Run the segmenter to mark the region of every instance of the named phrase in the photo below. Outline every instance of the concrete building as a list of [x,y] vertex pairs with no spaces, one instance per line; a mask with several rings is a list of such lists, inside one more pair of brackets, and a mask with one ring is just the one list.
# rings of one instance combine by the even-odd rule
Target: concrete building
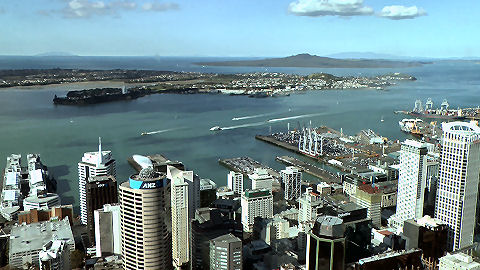
[[61,205],[61,201],[59,196],[57,194],[53,193],[46,193],[46,191],[41,193],[32,194],[25,198],[23,202],[24,210],[24,211],[28,211],[33,209],[50,208]]
[[117,181],[114,176],[109,175],[107,176],[97,176],[89,177],[85,186],[86,196],[87,218],[87,227],[89,240],[92,246],[95,242],[95,232],[94,211],[102,208],[106,204],[118,203]]
[[265,168],[255,168],[254,172],[253,173],[248,175],[249,179],[251,179],[252,183],[252,190],[259,189],[266,189],[271,191],[274,179],[273,178],[268,172]]
[[106,176],[110,175],[116,178],[116,169],[115,165],[116,163],[115,159],[113,159],[111,151],[102,151],[101,143],[101,139],[99,137],[99,146],[98,152],[86,152],[83,156],[81,162],[78,163],[79,186],[80,200],[80,212],[81,220],[82,224],[87,225],[88,219],[86,185],[90,177],[99,176]]
[[404,220],[413,219],[417,219],[423,217],[424,197],[425,193],[427,170],[427,154],[428,152],[427,145],[423,143],[411,140],[407,140],[401,145],[400,166],[397,196],[397,206],[395,215],[389,219],[389,225],[395,228],[402,228]]
[[75,249],[75,242],[68,218],[61,220],[54,220],[36,223],[28,224],[14,225],[11,230],[10,234],[9,249],[9,261],[10,267],[26,269],[26,265],[33,265],[40,267],[39,263],[40,259],[39,254],[49,242],[56,240],[62,240],[66,242],[66,247],[70,253]]
[[269,245],[271,244],[272,240],[277,240],[287,238],[289,238],[290,234],[290,230],[289,221],[285,219],[275,216],[271,219],[269,219],[265,220],[265,224],[263,224],[262,229],[260,233],[260,238],[264,241]]
[[301,194],[301,185],[302,173],[297,167],[291,166],[289,166],[285,168],[287,169],[281,170],[281,179],[285,186],[285,200],[295,200],[299,198]]
[[111,205],[109,204],[105,204],[102,209],[94,210],[94,221],[95,237],[96,257],[105,257],[113,255],[121,255],[121,247],[120,216],[120,204]]
[[122,251],[123,269],[129,270],[140,269],[172,269],[171,224],[170,206],[169,181],[164,173],[154,171],[150,166],[141,170],[139,174],[133,175],[125,182],[120,185],[119,196],[121,206],[120,213],[122,245]]
[[367,208],[367,217],[372,220],[372,224],[376,227],[381,227],[381,212],[382,192],[377,188],[372,187],[369,183],[358,187],[355,195],[351,197],[353,202],[354,202],[360,206]]
[[458,253],[454,254],[449,254],[441,258],[440,257],[439,270],[478,270],[480,269],[480,265],[477,261],[473,261],[472,257],[466,254],[462,253]]
[[42,249],[39,253],[39,265],[41,270],[67,270],[71,269],[70,264],[70,255],[71,251],[66,241],[62,240],[53,240],[45,244]]
[[315,225],[307,235],[306,262],[306,270],[320,270],[324,269],[333,270],[341,270],[345,269],[345,240],[344,235],[345,231],[345,227],[341,218],[330,216],[321,216],[316,219]]
[[214,208],[200,208],[196,210],[195,218],[191,223],[191,242],[192,246],[191,251],[191,265],[193,270],[210,269],[210,256],[209,249],[210,241],[220,236],[230,233],[239,238],[243,238],[243,228],[240,220],[234,217],[234,213],[232,208],[232,214],[224,209]]
[[231,234],[225,234],[227,235],[220,236],[210,241],[210,269],[213,270],[242,270],[242,241],[238,238]]
[[238,172],[230,171],[227,176],[227,184],[229,189],[237,194],[241,195],[243,191],[243,174]]
[[73,224],[73,205],[64,205],[55,207],[50,209],[46,208],[38,209],[34,209],[27,211],[23,211],[18,214],[18,220],[19,224],[25,223],[28,224],[40,222],[49,220],[54,217],[60,220],[64,219],[67,216],[71,225]]
[[173,263],[175,267],[180,267],[187,264],[189,260],[190,245],[189,244],[189,198],[189,182],[184,179],[183,171],[177,169],[169,166],[167,169],[169,173],[168,178],[171,179],[171,202],[172,214],[171,218],[172,226],[172,243]]
[[435,217],[441,220],[448,225],[450,229],[447,241],[449,250],[456,250],[473,244],[473,240],[475,223],[479,178],[480,164],[480,128],[476,125],[472,123],[460,122],[450,122],[448,123],[442,123],[443,137],[437,194],[435,208]]
[[247,190],[243,192],[241,199],[241,203],[242,213],[241,218],[244,231],[248,232],[252,232],[255,217],[268,218],[273,218],[273,196],[270,190],[266,189],[258,189],[256,190]]
[[298,221],[299,225],[299,230],[303,232],[308,232],[313,225],[317,217],[320,208],[324,206],[320,195],[313,192],[313,189],[309,187],[303,195],[298,199],[299,205]]

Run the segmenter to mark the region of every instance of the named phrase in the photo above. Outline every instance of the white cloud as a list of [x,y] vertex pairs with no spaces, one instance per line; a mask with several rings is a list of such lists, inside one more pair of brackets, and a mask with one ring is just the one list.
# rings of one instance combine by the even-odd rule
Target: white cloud
[[372,8],[363,5],[363,0],[298,0],[289,4],[289,12],[296,15],[301,16],[310,16],[314,17],[321,16],[351,16],[368,15],[372,15],[374,12]]
[[390,6],[385,6],[382,10],[378,15],[382,17],[394,20],[411,19],[421,16],[427,15],[427,13],[422,9],[415,6],[408,7],[397,5],[394,5]]
[[148,2],[150,3],[145,3],[142,7],[143,10],[146,11],[160,11],[175,10],[179,9],[179,5],[176,3],[168,3],[152,2]]
[[65,17],[74,18],[86,18],[94,16],[107,15],[116,16],[119,10],[134,10],[137,6],[135,2],[131,1],[114,1],[106,2],[102,1],[80,0],[72,0],[68,2],[66,7],[61,11]]

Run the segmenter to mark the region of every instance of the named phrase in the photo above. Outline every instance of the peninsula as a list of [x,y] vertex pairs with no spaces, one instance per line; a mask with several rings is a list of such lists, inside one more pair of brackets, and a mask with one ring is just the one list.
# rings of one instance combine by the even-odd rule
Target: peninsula
[[413,61],[383,60],[384,59],[341,59],[311,55],[306,53],[280,58],[271,58],[255,60],[228,61],[214,62],[201,62],[195,64],[207,66],[240,66],[263,67],[297,67],[320,68],[401,68],[405,67],[420,66],[431,62]]

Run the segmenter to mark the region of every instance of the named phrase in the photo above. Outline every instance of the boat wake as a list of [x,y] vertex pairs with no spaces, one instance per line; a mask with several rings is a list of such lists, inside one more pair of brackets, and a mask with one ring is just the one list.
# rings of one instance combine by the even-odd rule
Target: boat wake
[[277,122],[289,120],[303,118],[311,117],[316,116],[323,115],[326,113],[318,113],[314,114],[307,114],[294,116],[282,118],[277,118],[266,121],[271,123],[273,122]]
[[229,130],[241,128],[247,127],[258,126],[266,124],[266,123],[264,120],[263,122],[259,122],[247,124],[233,126],[227,127],[221,127],[221,130]]
[[277,113],[266,113],[264,114],[253,115],[249,116],[237,117],[232,118],[232,121],[244,120],[248,119],[257,118],[265,116],[268,116],[276,114]]
[[156,134],[163,133],[176,130],[178,130],[181,128],[171,128],[169,129],[159,130],[155,131],[143,132],[141,134],[142,136],[147,135],[151,135]]

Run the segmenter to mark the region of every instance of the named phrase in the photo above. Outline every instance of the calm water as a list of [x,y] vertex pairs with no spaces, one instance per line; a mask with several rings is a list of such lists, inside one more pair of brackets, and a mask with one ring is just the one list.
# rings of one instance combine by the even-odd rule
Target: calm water
[[[154,95],[127,102],[119,102],[81,107],[54,106],[51,101],[54,95],[63,95],[69,90],[106,85],[102,83],[63,85],[0,90],[0,166],[5,167],[5,157],[12,153],[40,153],[44,162],[58,179],[58,191],[64,202],[78,205],[77,163],[85,151],[96,151],[98,138],[102,136],[103,148],[112,151],[117,161],[118,178],[121,183],[133,172],[126,160],[130,155],[162,153],[171,159],[180,160],[203,178],[210,178],[220,185],[225,185],[227,170],[218,164],[218,159],[247,155],[280,170],[283,166],[275,161],[275,156],[292,153],[253,139],[254,135],[286,130],[289,122],[291,128],[306,124],[311,120],[313,125],[326,125],[353,135],[363,129],[370,128],[387,138],[403,140],[406,136],[398,129],[398,122],[403,116],[393,114],[394,110],[411,109],[415,100],[431,97],[436,105],[440,104],[443,98],[447,98],[452,107],[480,106],[480,66],[472,63],[451,63],[445,62],[422,67],[403,69],[329,69],[269,68],[268,71],[307,74],[314,72],[326,72],[338,75],[381,74],[398,71],[412,74],[419,79],[414,82],[403,82],[385,91],[370,90],[314,91],[278,98],[254,99],[242,96],[208,95]],[[260,68],[203,68],[190,64],[198,59],[176,58],[160,59],[124,58],[107,61],[92,60],[75,63],[65,60],[28,61],[24,59],[0,57],[0,69],[19,68],[69,67],[92,68],[138,68],[214,72],[248,72],[265,70]],[[286,118],[300,115],[308,115],[302,118],[266,123],[270,119]],[[208,129],[216,125],[230,128],[219,132],[212,132]],[[251,116],[261,116],[239,121],[231,121],[233,117]],[[154,135],[140,136],[143,131],[164,131]],[[385,122],[379,122],[383,115]]]

